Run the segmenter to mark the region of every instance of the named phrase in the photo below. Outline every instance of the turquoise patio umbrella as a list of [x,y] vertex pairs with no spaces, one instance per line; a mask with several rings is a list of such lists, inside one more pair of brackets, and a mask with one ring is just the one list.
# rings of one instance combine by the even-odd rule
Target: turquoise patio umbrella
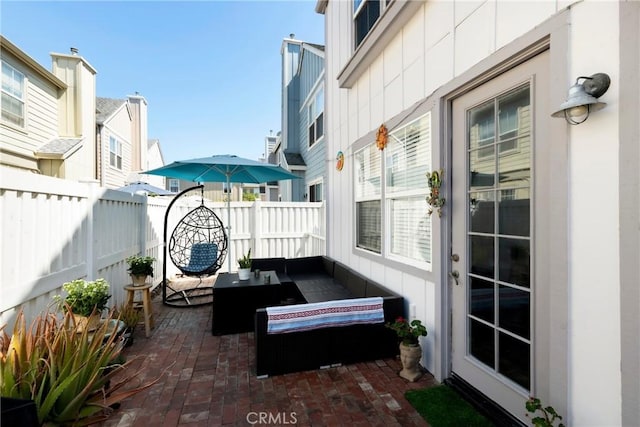
[[[284,180],[299,179],[300,177],[291,173],[280,166],[239,157],[234,155],[214,155],[208,157],[177,161],[165,166],[144,172],[143,173],[168,177],[201,183],[206,182],[226,182],[229,189],[231,183],[261,183]],[[230,197],[227,197],[227,235],[229,243],[231,243],[230,208]],[[231,270],[231,257],[228,257],[229,273]]]

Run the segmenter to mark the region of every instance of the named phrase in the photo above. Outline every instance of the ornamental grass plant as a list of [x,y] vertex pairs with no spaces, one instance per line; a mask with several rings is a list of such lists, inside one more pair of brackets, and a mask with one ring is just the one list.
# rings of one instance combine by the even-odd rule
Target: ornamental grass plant
[[93,332],[85,330],[81,332],[66,326],[73,321],[71,312],[67,311],[61,321],[55,314],[44,312],[28,328],[22,311],[18,314],[12,336],[7,335],[4,324],[0,330],[0,396],[33,400],[36,406],[39,424],[84,426],[107,419],[113,410],[113,405],[152,386],[159,378],[145,385],[123,389],[139,372],[129,375],[124,371],[131,361],[121,363],[122,340],[118,336],[110,316]]

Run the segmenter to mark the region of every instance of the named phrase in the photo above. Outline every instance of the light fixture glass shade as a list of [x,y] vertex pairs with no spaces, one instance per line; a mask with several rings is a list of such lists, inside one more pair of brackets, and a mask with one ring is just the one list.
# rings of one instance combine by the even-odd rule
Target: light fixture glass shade
[[[559,110],[553,113],[551,117],[575,117],[592,112],[597,111],[605,107],[606,103],[599,102],[596,98],[586,93],[583,85],[579,83],[575,83],[569,90],[568,98],[565,102],[561,104]],[[587,107],[585,108],[578,108],[580,107]]]

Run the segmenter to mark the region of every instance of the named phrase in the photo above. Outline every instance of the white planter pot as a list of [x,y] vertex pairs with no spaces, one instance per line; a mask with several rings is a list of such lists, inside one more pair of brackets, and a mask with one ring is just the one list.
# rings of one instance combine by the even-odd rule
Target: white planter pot
[[239,280],[249,280],[251,272],[251,269],[249,268],[241,268],[239,269],[238,270]]

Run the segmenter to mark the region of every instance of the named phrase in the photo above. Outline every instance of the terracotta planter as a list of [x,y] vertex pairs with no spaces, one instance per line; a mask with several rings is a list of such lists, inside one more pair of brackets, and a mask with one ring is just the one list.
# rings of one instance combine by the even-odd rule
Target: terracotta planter
[[85,329],[89,331],[93,331],[99,326],[100,322],[100,314],[95,314],[88,317],[76,314],[73,314],[76,328],[77,332],[83,332]]
[[249,280],[251,272],[250,268],[239,268],[238,271],[239,280]]
[[146,281],[148,276],[146,275],[134,275],[132,274],[130,275],[134,286],[142,286],[146,284]]
[[422,354],[421,348],[419,344],[413,345],[406,345],[402,343],[400,345],[400,356],[403,368],[399,373],[401,377],[413,382],[419,379],[423,374],[421,366],[419,364]]

